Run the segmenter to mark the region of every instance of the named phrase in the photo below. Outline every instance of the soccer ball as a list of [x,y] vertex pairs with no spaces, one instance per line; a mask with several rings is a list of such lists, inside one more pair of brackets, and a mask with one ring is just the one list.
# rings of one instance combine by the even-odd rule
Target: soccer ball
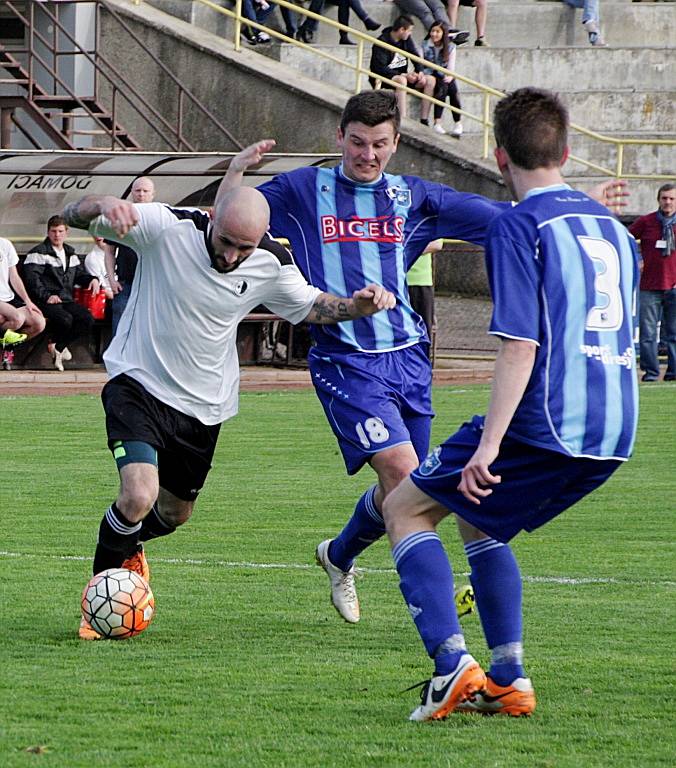
[[85,587],[82,597],[82,610],[84,618],[91,624],[92,628],[104,638],[117,639],[125,639],[143,632],[150,623],[154,614],[154,596],[148,583],[142,576],[133,571],[123,568],[112,568],[95,575]]

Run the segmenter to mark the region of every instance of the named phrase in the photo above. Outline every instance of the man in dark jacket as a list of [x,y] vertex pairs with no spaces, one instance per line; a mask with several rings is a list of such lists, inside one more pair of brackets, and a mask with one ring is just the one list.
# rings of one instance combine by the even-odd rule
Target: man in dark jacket
[[64,371],[63,362],[73,359],[67,345],[78,338],[89,334],[94,320],[87,309],[73,301],[73,289],[76,285],[89,288],[95,296],[99,290],[99,281],[85,270],[73,248],[64,242],[69,230],[61,216],[52,216],[48,221],[47,229],[48,233],[44,241],[30,250],[25,260],[23,269],[26,286],[30,295],[43,313],[48,323],[48,330],[51,340],[49,347],[56,369]]
[[[429,96],[433,94],[435,83],[434,76],[424,74],[422,64],[413,61],[413,72],[409,72],[409,58],[374,44],[371,56],[370,69],[373,74],[382,76],[397,83],[420,91]],[[422,57],[421,53],[411,37],[414,23],[410,16],[402,15],[395,19],[391,27],[386,27],[378,39],[406,53]],[[406,117],[406,92],[386,82],[381,82],[381,88],[395,89],[399,111],[402,118]],[[428,125],[431,102],[423,98],[421,106],[421,123]],[[372,87],[376,88],[376,79],[370,76],[369,81]]]

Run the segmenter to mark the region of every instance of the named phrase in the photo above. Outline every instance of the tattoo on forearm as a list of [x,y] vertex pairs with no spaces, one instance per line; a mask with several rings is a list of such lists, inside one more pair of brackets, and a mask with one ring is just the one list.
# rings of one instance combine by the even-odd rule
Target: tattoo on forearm
[[69,226],[81,229],[88,229],[90,223],[98,214],[87,210],[84,204],[87,198],[84,198],[79,201],[68,204],[63,211],[63,216]]
[[341,299],[334,297],[328,297],[324,294],[319,296],[315,302],[309,320],[316,323],[326,323],[339,322],[354,319],[349,310],[352,304],[352,300]]
[[91,194],[81,198],[79,201],[69,204],[65,207],[63,215],[69,225],[81,229],[87,229],[92,221],[100,215],[102,206],[105,196],[95,195]]

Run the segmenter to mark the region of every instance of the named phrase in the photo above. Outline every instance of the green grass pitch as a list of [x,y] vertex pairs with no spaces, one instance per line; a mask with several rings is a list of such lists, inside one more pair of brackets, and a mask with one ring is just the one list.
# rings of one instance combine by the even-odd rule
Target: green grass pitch
[[[349,479],[313,392],[243,393],[240,416],[223,426],[214,467],[191,521],[173,536],[147,546],[158,612],[145,634],[128,641],[85,643],[76,639],[80,593],[89,576],[90,560],[99,520],[118,489],[115,466],[105,446],[102,408],[96,396],[0,398],[2,462],[0,488],[0,763],[4,766],[185,768],[189,767],[422,767],[454,766],[572,768],[673,766],[676,752],[674,721],[674,630],[675,386],[663,384],[641,387],[642,413],[635,457],[604,487],[545,528],[513,543],[524,577],[526,663],[538,697],[538,709],[530,720],[454,715],[442,723],[419,724],[406,721],[418,698],[401,690],[429,675],[430,665],[402,601],[386,543],[380,541],[361,558],[364,575],[358,583],[363,615],[360,625],[343,624],[329,603],[328,580],[312,562],[315,544],[338,531],[373,476],[367,470]],[[444,439],[466,416],[486,410],[487,386],[436,389],[434,441]],[[460,583],[467,582],[467,565],[452,521],[441,526]],[[468,645],[480,662],[489,661],[476,614],[463,619]]]

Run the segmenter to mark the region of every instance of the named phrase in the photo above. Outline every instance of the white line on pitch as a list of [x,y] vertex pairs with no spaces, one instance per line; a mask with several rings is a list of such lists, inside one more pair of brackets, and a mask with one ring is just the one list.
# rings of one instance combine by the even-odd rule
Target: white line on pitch
[[[193,565],[209,567],[256,569],[305,570],[313,570],[317,567],[313,564],[243,562],[216,560],[208,560],[189,558],[161,558],[153,557],[151,562],[158,563],[184,565]],[[676,586],[676,582],[668,580],[627,580],[607,577],[529,576],[525,575],[521,577],[525,582],[532,583],[576,585],[592,585],[596,584],[625,585]],[[89,561],[92,557],[77,555],[57,555],[13,552],[0,550],[0,558],[21,558],[52,559],[66,561]],[[377,574],[396,574],[396,569],[358,567],[357,572]],[[456,575],[468,577],[468,572],[457,572]]]

